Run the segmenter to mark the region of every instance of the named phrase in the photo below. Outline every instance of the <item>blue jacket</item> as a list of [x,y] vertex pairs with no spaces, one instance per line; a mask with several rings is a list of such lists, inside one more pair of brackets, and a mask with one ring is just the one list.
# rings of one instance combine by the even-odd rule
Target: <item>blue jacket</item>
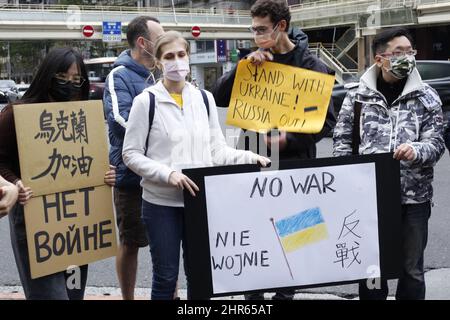
[[154,79],[148,69],[144,66],[136,62],[130,55],[130,50],[126,50],[119,56],[114,65],[114,69],[110,72],[105,83],[105,88],[103,98],[104,108],[108,124],[110,147],[109,158],[110,164],[116,166],[116,187],[125,188],[139,187],[141,178],[127,168],[122,159],[122,154],[123,142],[128,119],[134,98],[142,92],[146,88],[154,83]]

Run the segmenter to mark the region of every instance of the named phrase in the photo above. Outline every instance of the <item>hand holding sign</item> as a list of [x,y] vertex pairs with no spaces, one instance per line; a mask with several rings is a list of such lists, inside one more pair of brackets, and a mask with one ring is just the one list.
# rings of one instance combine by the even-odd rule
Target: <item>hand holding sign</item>
[[[334,76],[309,70],[266,61],[262,64],[253,63],[247,59],[240,62],[238,66],[227,116],[227,124],[254,131],[267,131],[274,128],[288,132],[309,133],[316,133],[320,132],[324,124],[334,83]],[[267,58],[264,53],[256,53],[251,56],[255,62]],[[265,56],[257,56],[262,54]]]
[[270,51],[262,50],[256,50],[248,55],[247,58],[252,64],[256,65],[260,65],[264,62],[267,61],[271,61],[273,60],[273,56]]
[[112,165],[109,165],[109,169],[105,174],[104,180],[105,184],[106,184],[113,187],[115,186],[116,178],[116,167]]
[[286,148],[287,144],[287,133],[284,131],[278,131],[278,135],[273,136],[270,131],[265,135],[264,136],[264,141],[270,150],[272,146],[272,144],[276,144],[276,142],[278,142],[279,150],[282,151]]
[[31,188],[29,187],[25,187],[22,181],[20,179],[16,184],[19,190],[19,196],[18,200],[21,205],[25,205],[30,200],[33,195],[33,192]]
[[178,188],[179,189],[184,190],[185,187],[191,194],[194,198],[197,195],[194,193],[199,191],[198,187],[190,178],[183,174],[175,171],[174,171],[170,174],[169,179],[169,184]]
[[257,163],[262,167],[266,167],[270,165],[271,161],[270,159],[263,156],[258,155],[257,159]]
[[14,205],[16,203],[18,195],[18,188],[12,185],[8,185],[6,186],[0,187],[0,217],[2,217],[8,213]]

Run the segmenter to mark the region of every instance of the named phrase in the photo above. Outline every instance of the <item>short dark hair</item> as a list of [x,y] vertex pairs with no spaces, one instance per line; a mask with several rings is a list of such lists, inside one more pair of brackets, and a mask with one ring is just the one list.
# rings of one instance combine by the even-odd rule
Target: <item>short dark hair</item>
[[270,16],[270,19],[273,24],[277,24],[282,20],[286,20],[286,32],[288,31],[290,23],[291,17],[290,11],[288,6],[284,0],[257,0],[251,8],[251,17],[263,17]]
[[90,84],[88,79],[88,75],[86,69],[83,59],[79,51],[71,48],[54,48],[46,55],[43,61],[39,66],[37,71],[31,83],[29,88],[23,96],[18,102],[22,104],[37,103],[43,103],[50,102],[49,92],[52,82],[52,80],[57,73],[66,73],[73,63],[76,63],[81,77],[85,79],[81,88],[80,96],[76,100],[88,100],[89,96],[89,88]]
[[127,40],[131,48],[135,48],[136,42],[136,41],[139,37],[143,37],[147,39],[149,35],[149,30],[147,24],[148,21],[153,21],[157,23],[161,22],[157,19],[153,17],[149,16],[139,16],[135,18],[128,24],[127,33]]
[[390,28],[383,31],[375,36],[372,43],[372,51],[374,56],[385,51],[387,47],[387,43],[395,38],[399,37],[404,36],[410,41],[412,46],[414,46],[413,39],[411,35],[407,29],[402,27],[393,27],[395,28]]

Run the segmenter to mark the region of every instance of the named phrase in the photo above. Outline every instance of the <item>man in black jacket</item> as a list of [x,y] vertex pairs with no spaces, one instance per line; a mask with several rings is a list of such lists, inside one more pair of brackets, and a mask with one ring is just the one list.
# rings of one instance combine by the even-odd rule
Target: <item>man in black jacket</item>
[[[254,39],[259,49],[249,54],[246,58],[256,65],[260,65],[266,61],[271,61],[279,63],[326,73],[330,73],[327,67],[315,56],[311,54],[308,48],[308,36],[299,29],[293,29],[288,33],[291,16],[285,0],[259,0],[251,7],[252,23],[251,30],[254,35]],[[266,145],[269,151],[274,144],[274,150],[278,146],[280,160],[312,159],[316,157],[316,143],[322,139],[334,127],[336,120],[333,109],[332,101],[330,101],[324,126],[318,134],[305,134],[285,132],[281,131],[275,135],[262,135],[247,132],[239,138],[238,147],[260,153],[259,146]],[[230,101],[232,89],[236,73],[236,67],[231,71],[223,75],[217,82],[213,92],[217,106],[228,107]],[[273,298],[278,299],[293,299],[294,290],[279,290]],[[244,137],[250,134],[256,134],[256,145],[250,145]],[[262,294],[246,295],[246,299],[264,299]],[[272,161],[277,160],[271,154]]]

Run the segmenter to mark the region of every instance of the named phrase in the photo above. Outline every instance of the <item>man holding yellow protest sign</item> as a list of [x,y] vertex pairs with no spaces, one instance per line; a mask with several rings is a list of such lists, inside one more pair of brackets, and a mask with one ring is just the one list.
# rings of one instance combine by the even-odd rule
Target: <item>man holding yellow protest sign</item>
[[[252,25],[250,29],[254,34],[254,38],[259,49],[248,55],[246,60],[240,62],[238,67],[223,76],[219,79],[213,92],[218,105],[224,107],[230,106],[226,122],[245,129],[266,132],[272,128],[281,130],[275,135],[257,135],[259,142],[253,146],[245,145],[245,149],[256,149],[256,145],[261,146],[265,143],[269,149],[278,142],[280,159],[291,159],[314,158],[316,154],[316,143],[332,129],[336,121],[330,96],[334,81],[327,67],[308,50],[307,36],[300,29],[293,29],[288,33],[290,18],[289,8],[284,1],[259,0],[251,7]],[[269,64],[265,61],[274,62],[278,64]],[[240,146],[243,140],[241,135]]]
[[[334,79],[329,73],[328,68],[308,50],[307,36],[300,30],[294,29],[288,33],[291,16],[286,1],[259,0],[251,7],[252,24],[250,28],[259,49],[251,53],[235,69],[224,75],[219,79],[213,92],[217,105],[228,108],[227,123],[246,129],[259,132],[269,132],[265,134],[252,134],[248,131],[240,137],[239,147],[252,150],[257,153],[261,152],[262,146],[266,145],[274,163],[278,155],[280,160],[291,159],[307,159],[316,157],[316,143],[334,128],[336,120],[330,98]],[[295,292],[288,290],[276,294],[273,299],[292,299]],[[245,296],[249,299],[263,299],[263,293]],[[280,129],[275,134],[269,129]],[[250,143],[245,141],[246,136],[250,138]],[[278,148],[280,154],[274,154]]]

